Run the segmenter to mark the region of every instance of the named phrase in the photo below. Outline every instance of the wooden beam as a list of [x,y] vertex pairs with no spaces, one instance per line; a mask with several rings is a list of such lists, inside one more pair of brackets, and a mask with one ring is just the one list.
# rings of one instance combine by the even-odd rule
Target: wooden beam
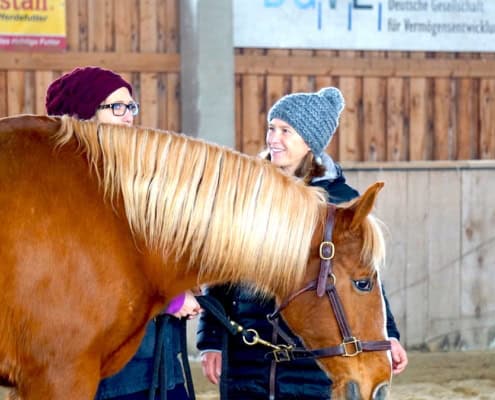
[[[303,56],[279,55],[247,55],[237,54],[235,58],[235,73],[240,74],[306,75],[325,76],[356,77],[408,77],[479,78],[495,78],[495,60],[487,59],[423,59],[401,58],[355,58],[339,57],[331,58],[320,56],[307,57]],[[8,52],[5,57],[0,58],[0,70],[53,70],[55,65],[58,70],[69,70],[82,65],[96,65],[121,72],[180,72],[180,55],[175,53],[147,53],[125,52],[121,53],[101,52],[74,52],[56,53],[34,52]]]
[[25,71],[29,70],[40,71],[50,71],[55,69],[67,71],[79,66],[93,65],[121,72],[180,72],[180,55],[175,53],[147,53],[125,52],[121,53],[101,52],[75,52],[57,53],[35,52],[9,52],[0,58],[0,70],[12,70]]
[[342,161],[340,163],[344,171],[369,170],[376,171],[399,170],[436,170],[440,169],[463,170],[495,170],[495,160],[471,160],[453,161],[449,160],[441,161],[427,161],[419,161],[375,162],[364,162]]
[[235,55],[235,65],[236,73],[243,74],[314,75],[321,75],[347,77],[419,77],[423,78],[434,77],[450,78],[467,77],[475,78],[486,77],[495,77],[495,60],[483,59],[445,59],[423,58],[419,59],[409,58],[350,58],[341,56],[333,58],[318,56],[309,57],[305,56],[263,55],[240,55]]

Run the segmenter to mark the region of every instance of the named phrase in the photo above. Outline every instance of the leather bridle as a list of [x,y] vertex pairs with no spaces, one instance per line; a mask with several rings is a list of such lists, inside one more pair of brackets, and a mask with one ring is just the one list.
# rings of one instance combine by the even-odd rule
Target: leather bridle
[[[273,357],[277,362],[305,358],[318,358],[336,356],[342,356],[351,357],[363,352],[391,350],[391,344],[389,340],[367,341],[360,340],[353,335],[345,314],[341,301],[335,286],[336,280],[333,270],[332,260],[335,253],[335,249],[332,239],[335,221],[336,205],[328,204],[324,238],[320,245],[320,269],[318,278],[310,282],[301,289],[291,295],[280,304],[273,313],[267,316],[268,320],[272,323],[279,334],[289,345],[276,345],[274,350],[267,357]],[[285,332],[279,328],[277,321],[280,314],[290,303],[301,294],[315,289],[318,298],[327,294],[337,321],[343,342],[337,345],[313,350],[297,347],[293,339]]]

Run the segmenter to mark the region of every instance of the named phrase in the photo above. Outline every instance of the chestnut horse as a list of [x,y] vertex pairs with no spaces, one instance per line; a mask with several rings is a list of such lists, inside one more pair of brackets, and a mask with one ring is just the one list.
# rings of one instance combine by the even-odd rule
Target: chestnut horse
[[[146,323],[163,309],[169,300],[187,289],[204,283],[249,282],[261,293],[275,294],[279,303],[317,277],[320,270],[320,247],[327,217],[327,206],[322,192],[285,175],[268,162],[183,135],[150,129],[96,124],[67,117],[17,116],[0,120],[0,382],[12,387],[11,398],[30,400],[88,400],[94,397],[99,380],[118,371],[133,355],[142,339]],[[329,287],[335,284],[353,335],[361,341],[382,341],[386,338],[384,308],[378,273],[385,252],[382,234],[370,212],[381,184],[377,183],[353,204],[336,208],[333,235],[335,250],[332,275],[322,277]],[[354,357],[319,357],[320,366],[333,378],[335,398],[362,399],[384,399],[391,376],[390,353],[385,350],[362,352],[353,344]],[[281,313],[309,349],[335,346],[343,341],[329,299],[310,290],[293,297]]]

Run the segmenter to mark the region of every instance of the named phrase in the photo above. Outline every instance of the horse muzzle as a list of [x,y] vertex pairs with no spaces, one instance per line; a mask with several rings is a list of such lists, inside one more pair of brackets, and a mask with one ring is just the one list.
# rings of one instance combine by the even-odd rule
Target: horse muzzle
[[[354,381],[349,381],[346,386],[346,395],[345,400],[366,400],[362,397],[358,383]],[[389,382],[382,382],[374,388],[372,395],[370,400],[384,400],[388,398],[389,388]]]

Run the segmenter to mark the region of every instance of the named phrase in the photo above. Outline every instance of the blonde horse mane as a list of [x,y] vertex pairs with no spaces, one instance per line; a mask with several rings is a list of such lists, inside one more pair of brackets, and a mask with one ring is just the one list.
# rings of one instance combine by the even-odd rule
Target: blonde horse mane
[[199,282],[226,281],[234,282],[245,281],[255,283],[260,289],[288,294],[302,279],[308,259],[312,237],[325,205],[325,198],[321,191],[285,175],[266,161],[180,134],[144,128],[101,124],[63,117],[61,127],[55,138],[60,147],[74,138],[97,175],[107,198],[122,200],[128,222],[134,235],[143,239],[149,248],[162,252],[165,263],[168,257],[180,258],[187,255],[190,266],[200,263]]

